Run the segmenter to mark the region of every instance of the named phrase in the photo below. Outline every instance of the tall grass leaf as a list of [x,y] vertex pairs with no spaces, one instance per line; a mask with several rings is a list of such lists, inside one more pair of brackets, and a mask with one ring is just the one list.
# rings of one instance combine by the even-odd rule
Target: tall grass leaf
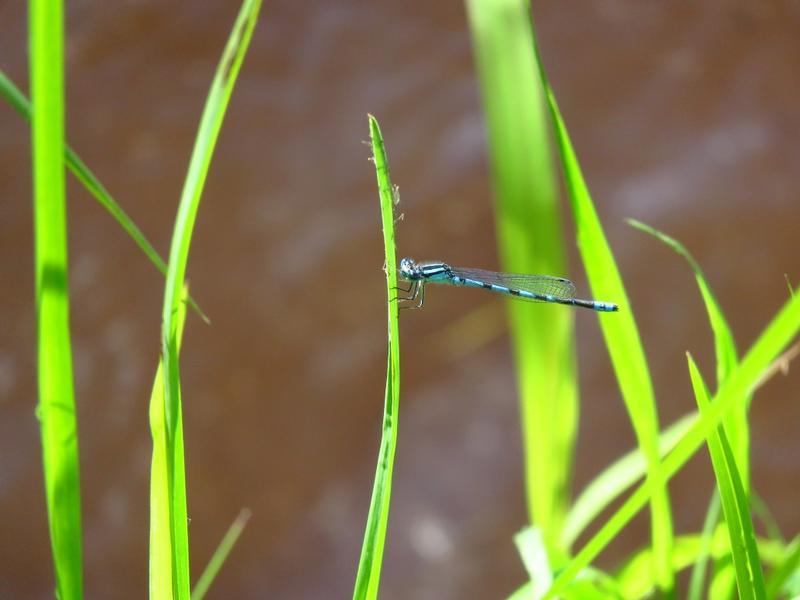
[[[552,162],[546,111],[541,84],[537,77],[531,25],[525,0],[468,0],[466,3],[486,120],[495,203],[496,224],[502,267],[507,272],[565,274],[566,262],[556,176]],[[578,412],[578,398],[574,341],[573,312],[565,307],[541,306],[510,300],[507,304],[519,387],[527,504],[530,521],[540,528],[552,559],[558,564],[559,534],[569,501]]]
[[[646,473],[646,461],[640,449],[634,449],[607,467],[588,484],[572,505],[566,519],[562,533],[562,542],[565,548],[569,548],[590,523],[617,498]],[[697,413],[692,413],[684,416],[665,429],[659,437],[659,453],[662,458],[673,449],[679,440],[697,420]]]
[[[153,443],[150,478],[150,520],[149,543],[149,596],[151,600],[169,600],[173,599],[173,573],[172,560],[173,532],[171,526],[171,510],[170,487],[168,469],[170,449],[167,440],[164,401],[163,358],[160,358],[155,377],[149,405],[149,421]],[[178,351],[181,345],[185,322],[185,304],[179,303],[176,318],[176,331]],[[177,432],[176,446],[183,447],[182,426]]]
[[[166,275],[166,264],[141,231],[93,173],[82,160],[69,146],[65,145],[65,161],[68,168],[73,174],[95,198],[112,216],[133,240],[162,274]],[[0,69],[0,93],[25,120],[31,122],[31,106],[27,99],[18,87]],[[209,320],[191,297],[189,301],[192,307],[207,324]]]
[[39,417],[40,422],[45,490],[56,583],[56,595],[62,600],[74,600],[82,597],[81,507],[78,444],[70,341],[65,183],[63,160],[64,122],[63,5],[60,1],[30,0],[29,9],[30,75],[32,94],[35,100],[32,130],[36,313],[37,317]]
[[549,106],[558,148],[576,228],[577,243],[594,297],[620,304],[620,313],[599,316],[600,324],[629,416],[647,463],[647,484],[652,487],[651,508],[651,527],[656,579],[663,594],[671,595],[674,583],[670,559],[673,534],[671,511],[667,489],[660,464],[658,449],[659,425],[654,393],[648,366],[628,297],[587,187],[554,94],[549,84],[541,58],[537,50],[538,68]]
[[393,211],[394,197],[385,147],[378,122],[373,116],[369,115],[370,136],[377,179],[385,253],[385,268],[387,279],[387,296],[388,342],[387,373],[380,445],[373,488],[353,594],[353,598],[357,600],[378,598],[378,594],[390,503],[394,460],[396,448],[400,384],[399,335],[397,293],[396,249]]
[[[736,575],[740,599],[766,599],[765,587],[748,500],[724,427],[719,427],[716,432],[712,432],[707,439],[726,523],[730,537],[731,549]],[[691,355],[687,353],[690,376],[697,403],[701,414],[709,408],[709,395],[701,375]]]
[[189,563],[185,479],[183,457],[180,383],[177,344],[177,315],[181,298],[181,289],[185,276],[192,233],[201,195],[215,145],[229,100],[255,25],[261,2],[257,0],[244,0],[216,71],[202,115],[180,201],[171,244],[163,305],[162,356],[163,361],[165,430],[167,447],[167,471],[172,549],[171,554],[173,574],[172,581],[173,593],[178,600],[189,599]]
[[195,585],[191,595],[191,600],[202,600],[207,593],[210,587],[243,531],[251,515],[251,511],[247,509],[243,509],[236,518],[227,531],[211,558],[211,559]]
[[718,302],[709,285],[697,261],[680,242],[658,230],[640,221],[628,218],[627,222],[633,227],[651,235],[665,244],[686,260],[695,275],[696,281],[705,305],[711,327],[714,334],[714,340],[717,364],[716,369],[717,382],[718,386],[724,381],[737,362],[737,353],[735,343],[731,329]]
[[[733,335],[725,316],[698,263],[683,245],[673,238],[637,220],[629,219],[628,224],[655,237],[671,248],[688,262],[693,272],[705,306],[714,337],[716,360],[717,387],[723,382],[738,361],[737,352]],[[747,416],[748,401],[744,406],[733,411],[725,420],[725,428],[737,459],[737,465],[746,489],[749,489],[749,426]]]
[[[689,430],[663,462],[664,475],[667,480],[675,475],[701,446],[730,410],[743,403],[783,349],[800,330],[800,296],[796,295],[786,303],[767,326],[741,361],[733,370],[720,388],[709,407]],[[645,483],[637,488],[633,493],[559,574],[548,593],[548,597],[555,596],[606,547],[645,505],[650,497],[650,487]]]

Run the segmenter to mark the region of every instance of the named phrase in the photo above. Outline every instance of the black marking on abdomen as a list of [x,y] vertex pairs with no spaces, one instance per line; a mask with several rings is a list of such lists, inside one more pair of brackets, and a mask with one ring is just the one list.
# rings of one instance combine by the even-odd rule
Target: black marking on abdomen
[[508,290],[511,295],[517,296],[521,296],[521,291],[516,289],[513,289],[509,288],[509,290]]

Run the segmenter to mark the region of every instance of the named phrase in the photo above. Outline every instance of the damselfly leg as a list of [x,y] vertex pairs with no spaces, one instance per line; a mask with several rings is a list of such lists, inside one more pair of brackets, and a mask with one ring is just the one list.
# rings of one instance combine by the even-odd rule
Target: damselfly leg
[[[411,282],[409,289],[395,288],[408,294],[407,296],[398,296],[393,298],[399,302],[409,302],[413,304],[409,305],[405,304],[398,307],[401,309],[414,309],[421,308],[424,302],[424,282],[419,280]],[[418,300],[416,304],[413,303]]]

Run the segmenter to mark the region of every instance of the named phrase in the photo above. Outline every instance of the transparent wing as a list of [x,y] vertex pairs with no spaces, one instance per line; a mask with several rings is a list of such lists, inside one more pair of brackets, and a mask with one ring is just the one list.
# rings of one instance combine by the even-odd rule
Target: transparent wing
[[574,285],[569,279],[542,275],[512,274],[476,269],[452,267],[452,271],[454,275],[487,283],[500,285],[513,289],[539,294],[552,295],[560,298],[569,299],[575,298],[576,290]]

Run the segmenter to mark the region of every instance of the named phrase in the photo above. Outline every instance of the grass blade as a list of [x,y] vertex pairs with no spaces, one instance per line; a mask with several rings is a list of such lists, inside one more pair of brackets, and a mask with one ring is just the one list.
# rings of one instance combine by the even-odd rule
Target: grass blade
[[[730,539],[731,550],[740,598],[744,600],[766,598],[765,585],[754,532],[747,495],[737,470],[736,462],[723,426],[708,436],[707,440]],[[708,392],[698,369],[690,354],[687,354],[690,375],[694,392],[701,414],[709,408],[710,402]]]
[[715,348],[717,363],[717,386],[721,385],[738,361],[735,343],[731,329],[716,298],[707,282],[699,265],[694,258],[680,242],[658,230],[646,224],[634,219],[628,219],[628,223],[635,228],[651,235],[668,246],[687,261],[695,275],[696,281],[705,305],[714,336]]
[[[173,532],[170,524],[171,514],[170,484],[168,470],[170,448],[167,441],[167,427],[165,419],[164,400],[163,357],[159,361],[155,377],[149,405],[149,420],[153,445],[150,480],[150,493],[149,596],[151,600],[170,600],[174,597],[173,590],[173,569],[172,564]],[[178,352],[181,345],[185,322],[185,304],[180,302],[176,319]],[[177,447],[176,455],[180,464],[183,464],[183,426],[179,424],[174,445]]]
[[653,491],[651,499],[651,526],[654,562],[653,566],[661,592],[670,596],[674,583],[670,559],[673,536],[671,510],[665,481],[660,464],[658,448],[659,425],[654,393],[647,363],[633,314],[622,280],[593,204],[554,94],[548,82],[545,70],[537,49],[538,68],[549,106],[569,198],[575,222],[578,246],[594,297],[620,304],[620,312],[613,315],[602,315],[599,320],[617,378],[636,436],[647,462],[647,480]]
[[388,343],[387,374],[380,446],[372,495],[353,594],[354,599],[377,599],[389,512],[394,461],[396,446],[400,383],[398,305],[395,298],[397,294],[396,250],[393,213],[394,197],[387,157],[379,125],[376,119],[369,115],[370,135],[378,185],[385,253],[385,268],[387,277],[388,313]]
[[[716,365],[717,386],[721,385],[738,361],[735,343],[731,329],[716,298],[707,282],[699,265],[685,247],[675,239],[639,221],[629,219],[628,224],[657,238],[687,260],[694,274],[697,284],[704,302],[714,337]],[[748,402],[735,410],[725,419],[725,429],[733,447],[737,461],[737,465],[746,489],[749,489],[749,426],[747,418]]]
[[231,525],[211,558],[206,568],[197,582],[191,594],[191,600],[202,600],[205,596],[207,592],[240,536],[244,529],[251,515],[251,511],[247,509],[243,509]]
[[[65,144],[64,148],[66,165],[73,174],[95,198],[112,216],[128,234],[162,274],[166,275],[166,264],[141,231],[93,173],[73,150]],[[0,69],[0,93],[25,120],[31,122],[31,108],[30,103],[18,87]],[[190,296],[189,301],[191,306],[206,323],[210,322],[208,318]]]
[[169,501],[169,525],[171,532],[171,562],[173,595],[179,600],[189,599],[189,564],[185,477],[183,462],[181,399],[177,339],[177,317],[181,302],[181,289],[185,276],[192,233],[201,195],[215,145],[230,96],[253,31],[260,6],[260,0],[245,0],[229,37],[209,92],[199,127],[180,201],[171,244],[163,305],[162,353],[164,381],[164,414],[167,451],[166,469]]
[[40,422],[46,498],[57,595],[62,600],[82,598],[81,506],[78,445],[70,340],[65,183],[63,160],[64,128],[64,73],[63,54],[64,32],[62,1],[32,0],[29,4],[30,75],[32,94],[36,101],[32,132],[34,203],[35,270],[37,316],[39,404],[37,411]]
[[[467,6],[486,119],[495,201],[497,232],[503,270],[510,272],[566,274],[566,264],[555,172],[552,163],[545,106],[541,84],[537,77],[531,25],[526,0],[467,0]],[[545,307],[512,301],[507,302],[519,390],[525,469],[526,496],[530,521],[540,528],[550,555],[558,565],[559,535],[568,505],[578,413],[578,396],[574,339],[573,312],[563,307]]]
[[[795,295],[778,313],[768,325],[741,361],[722,385],[708,409],[688,431],[663,463],[664,475],[667,480],[676,474],[699,448],[730,410],[745,402],[748,396],[767,371],[771,369],[774,360],[800,329],[800,296]],[[548,593],[548,597],[552,597],[567,586],[580,571],[591,563],[599,553],[645,505],[650,497],[649,488],[646,482],[637,488],[634,492],[590,540],[558,576]]]

